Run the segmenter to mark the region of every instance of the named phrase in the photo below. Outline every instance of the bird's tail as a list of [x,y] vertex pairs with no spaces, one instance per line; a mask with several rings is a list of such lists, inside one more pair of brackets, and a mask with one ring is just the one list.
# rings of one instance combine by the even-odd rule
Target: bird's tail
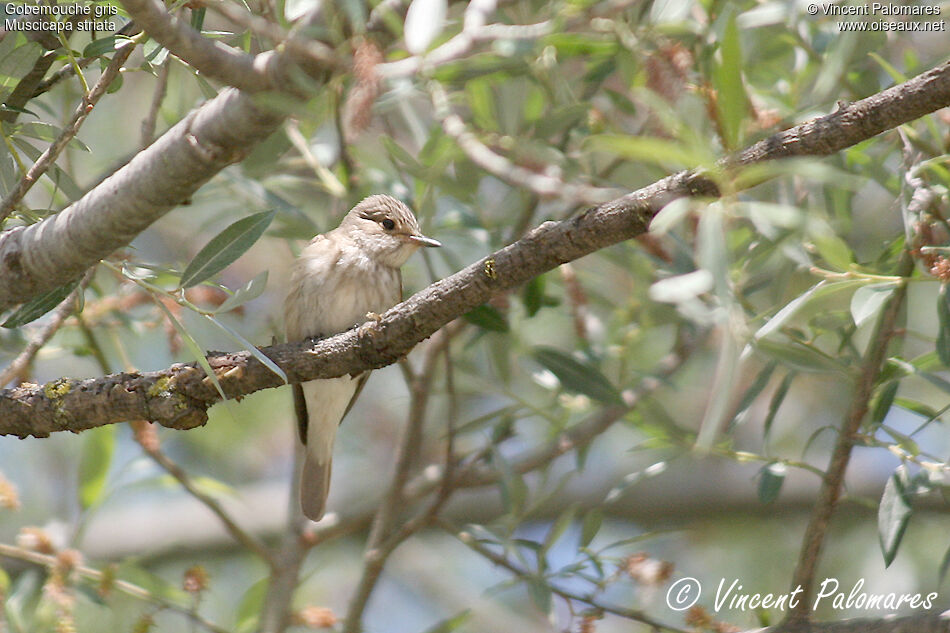
[[314,521],[319,521],[324,515],[329,490],[332,462],[332,458],[318,460],[311,450],[307,450],[302,473],[300,489],[301,505],[304,515]]

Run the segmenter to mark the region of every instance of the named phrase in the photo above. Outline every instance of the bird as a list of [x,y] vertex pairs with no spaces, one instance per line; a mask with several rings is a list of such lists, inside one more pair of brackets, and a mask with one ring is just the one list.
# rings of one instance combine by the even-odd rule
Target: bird
[[[323,337],[345,331],[392,307],[402,300],[401,266],[421,247],[440,247],[439,242],[422,234],[415,216],[406,204],[389,195],[377,194],[363,199],[346,214],[337,228],[315,236],[301,252],[294,264],[284,308],[285,329],[288,342]],[[300,501],[303,514],[312,521],[320,520],[325,512],[331,474],[333,447],[338,427],[360,393],[370,372],[293,384],[294,408],[297,421],[299,441],[304,445],[304,460],[300,483]]]

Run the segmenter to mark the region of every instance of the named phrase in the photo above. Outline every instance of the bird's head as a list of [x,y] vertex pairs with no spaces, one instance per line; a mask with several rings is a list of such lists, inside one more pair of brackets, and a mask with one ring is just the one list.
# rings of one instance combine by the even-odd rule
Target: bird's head
[[439,242],[423,235],[411,210],[402,202],[390,196],[379,194],[368,197],[355,206],[345,217],[340,227],[368,256],[385,265],[395,268],[400,268],[419,247],[441,247]]

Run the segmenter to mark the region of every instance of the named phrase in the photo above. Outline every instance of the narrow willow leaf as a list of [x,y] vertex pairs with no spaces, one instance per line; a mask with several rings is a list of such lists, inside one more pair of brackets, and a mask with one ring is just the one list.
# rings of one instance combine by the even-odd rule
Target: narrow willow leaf
[[871,422],[876,425],[882,422],[893,405],[895,397],[899,387],[899,381],[895,380],[889,382],[879,389],[877,396],[873,403],[871,411]]
[[275,363],[239,333],[237,331],[210,315],[204,315],[208,320],[223,331],[275,374],[281,378],[285,384],[289,384],[289,379],[283,370]]
[[223,401],[227,401],[227,397],[223,389],[217,376],[197,342],[165,305],[156,297],[155,302],[164,313],[180,336],[182,340],[206,374],[211,380]]
[[942,284],[937,298],[938,336],[936,344],[936,351],[941,362],[946,366],[950,367],[950,293],[948,293],[948,284]]
[[811,238],[820,255],[831,267],[840,271],[848,271],[853,263],[853,255],[850,248],[846,242],[829,230],[825,231],[818,230]]
[[87,509],[101,502],[106,486],[107,476],[111,466],[116,444],[116,425],[109,425],[101,428],[91,430],[83,434],[84,438],[82,446],[79,468],[79,500],[82,508]]
[[261,295],[266,288],[268,277],[268,271],[264,270],[239,289],[213,311],[216,314],[228,312]]
[[578,546],[582,548],[588,547],[599,531],[601,527],[603,519],[603,512],[598,508],[594,508],[587,513],[582,521],[581,534]]
[[546,614],[550,611],[552,604],[552,593],[550,588],[541,578],[531,577],[525,580],[529,590],[530,596],[537,607],[542,613]]
[[485,330],[497,332],[509,332],[509,325],[504,315],[495,308],[486,304],[482,304],[464,315],[464,318],[475,325]]
[[689,168],[711,163],[713,159],[711,155],[687,146],[680,142],[660,138],[611,134],[601,134],[587,137],[583,144],[589,150],[606,152],[627,159],[666,167]]
[[222,270],[241,256],[259,239],[274,218],[276,211],[265,211],[248,216],[233,223],[216,236],[196,254],[182,275],[180,284],[182,288],[191,287],[208,279]]
[[938,411],[927,405],[907,398],[895,398],[893,404],[928,419],[935,419],[940,416]]
[[548,551],[561,537],[574,521],[577,509],[576,505],[572,504],[561,514],[552,526],[545,538],[541,548],[542,553]]
[[857,289],[853,295],[850,305],[850,311],[855,324],[858,328],[869,319],[873,317],[880,311],[894,291],[897,286],[894,282],[868,285]]
[[943,583],[944,579],[946,578],[948,569],[950,569],[950,548],[948,548],[943,557],[939,570],[938,581],[938,585]]
[[470,619],[471,611],[467,609],[450,618],[441,621],[432,627],[426,630],[424,633],[450,633],[458,629],[466,622]]
[[878,529],[880,542],[886,568],[890,565],[896,556],[906,527],[912,513],[912,510],[905,497],[904,479],[906,478],[906,470],[903,465],[898,467],[886,483],[878,511]]
[[110,53],[114,51],[116,47],[116,35],[111,35],[113,36],[103,37],[92,41],[82,50],[82,57],[95,57],[106,53]]
[[770,436],[771,428],[778,411],[781,406],[796,375],[794,372],[789,372],[783,379],[770,401],[766,418],[763,425],[764,430],[763,434],[766,439]]
[[767,385],[777,366],[777,362],[772,361],[760,372],[750,387],[744,393],[737,408],[737,413],[735,417],[737,419],[744,414]]
[[262,611],[269,584],[269,577],[265,576],[249,587],[242,596],[235,612],[235,633],[250,633],[257,628],[261,611]]
[[747,100],[742,79],[742,57],[740,43],[740,31],[736,22],[736,13],[733,11],[728,20],[720,44],[720,61],[714,66],[712,76],[717,95],[716,102],[724,144],[730,150],[739,146],[743,121],[748,110]]
[[31,322],[42,316],[60,304],[79,284],[77,280],[51,290],[24,303],[7,318],[1,326],[5,328],[16,328]]
[[758,491],[758,498],[761,503],[767,505],[775,501],[785,480],[787,470],[785,465],[777,462],[774,462],[764,467],[760,472]]
[[538,347],[533,350],[532,355],[538,363],[550,371],[558,378],[565,389],[585,395],[596,401],[606,404],[622,405],[623,401],[619,392],[598,369],[588,364],[577,361],[570,355],[557,349],[548,347]]
[[448,4],[447,0],[412,0],[406,15],[404,30],[405,41],[407,50],[414,55],[424,53],[435,39],[441,32],[444,27]]
[[766,322],[754,335],[754,339],[758,340],[767,336],[778,329],[813,297],[821,288],[825,287],[826,283],[824,279],[790,302]]

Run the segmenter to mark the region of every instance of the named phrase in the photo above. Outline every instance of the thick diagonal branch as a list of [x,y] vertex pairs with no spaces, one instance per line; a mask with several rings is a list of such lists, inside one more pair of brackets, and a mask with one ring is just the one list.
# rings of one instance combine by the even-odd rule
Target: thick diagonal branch
[[[341,376],[391,364],[445,324],[490,299],[494,294],[515,288],[557,266],[646,232],[653,216],[672,199],[685,196],[718,196],[717,186],[707,178],[684,171],[564,221],[543,223],[518,241],[432,285],[385,313],[379,320],[311,345],[293,344],[270,347],[264,350],[294,381]],[[58,430],[80,430],[131,419],[147,419],[180,429],[205,423],[207,408],[220,399],[213,385],[195,364],[178,364],[166,370],[144,374],[121,374],[74,382],[62,380],[48,386],[25,385],[0,395],[0,434],[45,435]],[[950,63],[946,63],[911,80],[758,143],[728,162],[741,165],[790,156],[826,155],[865,140],[885,130],[950,105]],[[209,360],[228,396],[239,396],[282,384],[280,379],[247,352],[210,355]],[[9,238],[0,243],[0,279],[8,268]],[[134,191],[147,186],[154,197],[153,175],[127,185]],[[234,107],[253,108],[232,91],[217,99],[234,99]],[[9,305],[11,289],[0,288],[0,305]],[[188,119],[177,127],[180,135],[195,127]],[[271,117],[257,127],[262,132],[275,123]],[[186,182],[193,182],[193,174],[176,170]],[[29,255],[42,260],[43,255],[34,250]],[[73,239],[72,245],[84,244],[81,239]],[[21,250],[16,254],[20,259],[28,256]],[[180,187],[171,180],[165,186]],[[18,232],[22,236],[35,227]],[[233,108],[223,107],[225,115]]]

